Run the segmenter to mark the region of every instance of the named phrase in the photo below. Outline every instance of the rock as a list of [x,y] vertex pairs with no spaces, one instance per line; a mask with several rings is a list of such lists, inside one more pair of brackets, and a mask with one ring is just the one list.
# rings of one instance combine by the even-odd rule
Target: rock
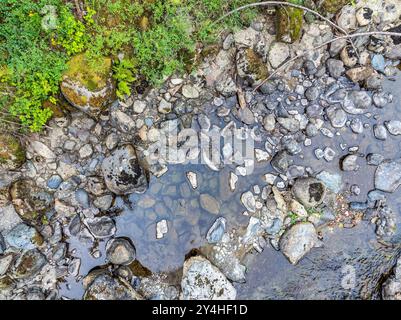
[[347,116],[344,110],[339,106],[334,105],[329,107],[326,110],[327,117],[328,117],[330,121],[332,126],[335,128],[340,128],[344,127],[347,121]]
[[132,193],[144,193],[148,187],[148,182],[145,170],[141,166],[138,161],[134,147],[131,145],[125,145],[112,152],[110,156],[104,159],[102,165],[102,169],[103,175],[107,188],[114,193],[118,195],[124,195]]
[[203,113],[198,115],[197,120],[199,125],[202,130],[209,131],[209,130],[211,126],[211,122],[209,118],[204,114]]
[[383,300],[401,300],[401,258],[398,258],[397,264],[396,265],[394,269],[393,275],[392,275],[383,283],[382,288],[382,294]]
[[358,134],[362,133],[364,129],[362,121],[358,118],[354,118],[356,119],[352,119],[351,122],[350,126],[352,131],[357,134]]
[[0,277],[7,273],[7,272],[9,269],[13,260],[13,255],[11,254],[7,254],[9,255],[4,255],[0,256]]
[[14,267],[12,271],[14,278],[19,279],[25,279],[30,278],[34,276],[41,271],[41,270],[45,265],[47,261],[43,254],[37,249],[33,249],[24,252],[17,260]]
[[374,72],[373,68],[372,68],[369,66],[363,66],[359,67],[356,67],[349,70],[346,73],[349,79],[356,83],[358,83],[367,80]]
[[38,246],[40,246],[43,242],[41,235],[37,232],[35,228],[29,226],[23,223],[17,225],[5,235],[5,240],[8,245],[17,249],[28,250],[34,249]]
[[284,43],[280,42],[276,42],[271,45],[269,52],[269,58],[268,58],[271,65],[274,69],[276,69],[281,65],[289,58],[290,54],[290,50],[288,45]]
[[269,153],[261,149],[256,149],[254,150],[255,154],[255,159],[258,163],[261,162],[270,160],[271,157]]
[[105,195],[95,199],[93,203],[97,208],[101,210],[106,211],[111,207],[113,200],[113,196],[111,195]]
[[195,189],[198,187],[197,174],[194,172],[188,172],[187,171],[186,176],[192,188]]
[[236,290],[233,286],[221,272],[207,260],[201,256],[196,256],[185,261],[183,268],[183,275],[181,283],[182,293],[182,298],[185,300],[234,300],[236,297]]
[[215,198],[208,194],[201,194],[200,197],[200,204],[203,209],[212,214],[219,214],[220,210],[220,205],[219,201],[215,199]]
[[132,287],[128,282],[119,277],[114,277],[106,271],[93,271],[93,275],[90,274],[86,277],[92,280],[88,285],[83,297],[84,300],[141,300],[142,298]]
[[255,198],[252,193],[253,192],[247,191],[241,195],[241,202],[247,210],[248,211],[252,213],[254,213],[256,210],[256,202]]
[[368,7],[361,7],[363,8],[359,8],[356,13],[356,19],[358,23],[359,26],[363,27],[368,25],[371,23],[373,14],[373,10]]
[[280,125],[287,130],[293,133],[294,133],[300,130],[300,124],[298,120],[292,117],[290,118],[286,118],[280,117],[276,119]]
[[386,140],[387,138],[387,132],[385,126],[380,124],[375,124],[373,127],[374,136],[379,140]]
[[156,227],[156,239],[160,239],[163,238],[166,233],[168,233],[168,225],[167,220],[163,219],[163,220],[157,222]]
[[275,118],[274,114],[269,114],[263,118],[263,126],[265,130],[269,132],[274,130],[276,121]]
[[352,68],[356,65],[358,61],[358,57],[355,52],[353,48],[349,46],[345,46],[340,53],[340,55],[341,59],[346,67]]
[[386,160],[380,163],[380,164],[376,170],[375,175],[374,181],[375,185],[375,188],[386,192],[392,193],[400,186],[401,182],[401,159],[392,161],[390,160]]
[[75,55],[67,64],[67,69],[64,74],[62,82],[60,86],[62,92],[67,101],[80,110],[95,115],[97,115],[114,100],[115,94],[115,84],[112,78],[112,62],[110,58],[106,58],[100,59],[98,64],[93,68],[84,54]]
[[358,156],[356,155],[348,155],[342,160],[341,165],[341,169],[344,171],[355,171],[359,170],[359,165],[357,164]]
[[372,104],[372,98],[367,91],[352,91],[347,94],[347,95],[342,106],[343,106],[343,108],[347,113],[357,115],[361,114],[365,114],[371,106]]
[[385,71],[386,66],[386,62],[383,56],[384,55],[375,54],[377,55],[374,55],[371,61],[371,64],[374,69],[380,72],[384,73]]
[[83,189],[77,189],[75,192],[75,198],[79,205],[80,205],[84,208],[89,208],[90,204],[90,201],[88,193]]
[[278,172],[282,174],[285,174],[288,169],[288,168],[291,163],[291,162],[288,156],[288,153],[284,151],[283,151],[276,153],[276,155],[272,158],[271,162],[271,166]]
[[285,7],[277,7],[276,10],[277,39],[279,41],[290,43],[292,43],[300,39],[302,34],[303,20],[304,11],[301,9],[287,6]]
[[335,41],[330,44],[330,50],[329,48],[330,56],[333,57],[334,57],[338,55],[347,44],[347,40],[345,39],[340,39],[336,41]]
[[318,87],[313,86],[313,87],[308,88],[305,92],[305,96],[308,100],[309,101],[314,101],[318,99],[320,95],[320,91]]
[[371,153],[366,156],[367,163],[370,165],[375,165],[377,166],[384,160],[384,156],[377,154]]
[[172,104],[164,99],[162,99],[159,104],[158,109],[159,113],[166,114],[170,113],[172,110]]
[[301,204],[297,201],[293,199],[290,202],[289,207],[290,211],[294,213],[298,216],[302,218],[304,218],[308,216],[308,214],[306,210],[302,204]]
[[337,174],[334,174],[327,171],[323,171],[316,175],[316,178],[322,181],[326,187],[336,194],[340,193],[340,192],[342,188],[342,179],[341,175]]
[[136,256],[136,252],[135,248],[129,240],[125,238],[115,238],[108,241],[106,246],[106,250],[107,260],[111,263],[117,265],[128,265],[134,261]]
[[105,216],[100,217],[88,218],[84,220],[84,221],[92,235],[96,238],[98,239],[102,239],[110,237],[114,235],[116,231],[115,223],[114,222],[110,217],[106,216]]
[[111,133],[106,137],[105,142],[107,149],[112,150],[118,145],[119,139],[118,135],[115,133]]
[[78,175],[78,172],[75,166],[64,162],[63,161],[59,161],[57,170],[57,174],[60,175],[63,180],[67,180],[72,177]]
[[326,64],[328,69],[329,74],[334,78],[338,79],[345,71],[344,64],[341,60],[332,59],[328,59]]
[[397,120],[389,120],[391,121],[387,121],[384,123],[389,133],[396,136],[401,135],[401,121]]
[[28,147],[29,150],[36,154],[45,159],[52,159],[56,158],[56,156],[53,151],[52,151],[43,143],[39,141],[31,141]]
[[55,190],[56,189],[59,187],[63,180],[62,179],[59,175],[52,175],[47,182],[47,186],[51,189]]
[[236,58],[236,66],[238,75],[243,79],[249,80],[252,83],[259,82],[257,81],[264,80],[268,75],[268,69],[265,63],[260,55],[256,51],[251,48],[240,48],[237,53]]
[[238,176],[232,172],[230,172],[229,181],[229,185],[230,189],[232,192],[235,191],[236,187],[236,183],[238,182]]
[[378,108],[384,108],[385,106],[393,101],[393,96],[391,93],[387,92],[376,92],[373,96],[373,101],[374,105]]
[[390,59],[396,60],[400,60],[401,58],[401,44],[394,46],[390,46],[387,48],[387,52],[385,54],[386,57]]
[[312,248],[321,246],[319,239],[318,241],[317,233],[314,227],[310,222],[306,222],[296,224],[286,231],[280,239],[280,249],[290,262],[295,265],[309,252]]
[[19,216],[26,222],[29,224],[37,226],[41,226],[43,222],[42,219],[45,213],[51,208],[53,200],[52,196],[46,192],[42,190],[36,186],[33,180],[23,179],[25,180],[19,180],[12,184],[10,191],[11,196],[14,207]]
[[292,191],[297,200],[307,208],[312,208],[317,206],[323,202],[324,197],[326,193],[326,188],[324,184],[320,181],[314,178],[298,178],[295,182],[292,188]]
[[224,217],[219,217],[213,224],[209,230],[208,231],[206,236],[206,240],[211,244],[218,243],[222,238],[224,234],[226,229],[226,225],[227,221]]
[[146,102],[141,100],[135,100],[133,104],[133,111],[138,114],[139,114],[143,113],[147,106]]
[[81,147],[79,151],[79,155],[81,159],[89,158],[93,153],[93,150],[91,145],[89,144],[85,144],[85,145]]
[[0,172],[3,171],[15,170],[19,168],[24,164],[26,159],[25,155],[25,151],[21,144],[19,140],[13,136],[8,134],[0,134]]
[[345,5],[341,10],[337,18],[337,22],[338,26],[339,26],[345,30],[350,31],[356,29],[357,25],[356,11],[354,6],[349,5]]
[[189,99],[195,99],[199,97],[199,92],[194,86],[188,85],[184,85],[182,88],[182,92],[183,96]]
[[328,147],[326,147],[323,151],[323,158],[328,162],[329,162],[333,161],[336,154],[334,150],[332,148]]

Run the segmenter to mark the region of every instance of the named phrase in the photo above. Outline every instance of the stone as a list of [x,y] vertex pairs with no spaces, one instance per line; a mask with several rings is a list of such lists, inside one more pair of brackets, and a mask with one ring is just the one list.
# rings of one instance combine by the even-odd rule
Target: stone
[[393,101],[393,95],[391,94],[392,93],[380,91],[382,92],[377,92],[374,94],[373,95],[373,101],[374,105],[378,108],[384,108],[385,106]]
[[331,57],[334,57],[338,55],[347,44],[347,40],[345,39],[340,39],[336,41],[335,41],[330,44],[330,47],[329,52]]
[[56,189],[59,187],[63,180],[62,179],[59,175],[53,175],[48,179],[47,184],[48,188],[55,190]]
[[45,159],[52,159],[56,158],[56,156],[53,151],[48,148],[45,144],[39,141],[31,141],[28,147],[32,152],[36,154]]
[[79,151],[79,155],[81,159],[89,158],[93,153],[93,149],[91,145],[89,144],[85,144],[85,145],[81,147]]
[[106,250],[107,260],[111,263],[117,265],[129,265],[134,261],[136,256],[136,252],[135,248],[129,240],[125,238],[115,238],[108,241],[106,245]]
[[43,240],[39,233],[37,232],[35,228],[29,226],[23,223],[17,225],[6,234],[4,238],[8,246],[18,249],[25,250],[29,250],[34,249],[42,244]]
[[335,128],[340,128],[344,127],[347,121],[347,116],[344,110],[339,106],[337,106],[333,105],[326,109],[326,114],[330,121],[332,126]]
[[379,140],[386,140],[387,138],[387,132],[385,126],[380,124],[376,124],[373,126],[373,130],[375,138]]
[[269,132],[274,130],[276,121],[275,118],[274,114],[269,114],[263,118],[263,126],[265,130]]
[[342,159],[341,165],[341,169],[344,171],[355,171],[359,170],[359,165],[357,164],[358,156],[356,155],[351,155],[353,154],[349,155],[348,155]]
[[146,102],[141,100],[135,100],[133,104],[133,111],[138,114],[140,114],[144,112],[147,106]]
[[23,253],[17,260],[12,271],[13,277],[16,279],[27,279],[32,277],[39,273],[45,265],[47,261],[43,254],[37,249],[31,249],[33,250],[28,250]]
[[221,271],[214,266],[206,259],[200,256],[195,256],[185,261],[183,268],[183,274],[181,283],[182,293],[182,298],[185,300],[234,300],[236,297],[236,290],[233,286],[227,279]]
[[13,259],[14,258],[12,254],[7,254],[9,255],[4,255],[0,256],[0,277],[7,273],[12,263]]
[[209,230],[208,231],[206,236],[206,240],[211,244],[218,243],[222,238],[224,234],[226,229],[226,225],[227,221],[224,217],[219,217],[213,224]]
[[111,207],[113,200],[113,196],[111,195],[106,195],[96,198],[93,202],[93,203],[97,208],[101,210],[106,211]]
[[288,45],[284,43],[280,42],[276,42],[271,45],[268,58],[271,65],[274,69],[276,69],[280,66],[289,58],[290,54],[290,50]]
[[344,64],[341,60],[332,59],[328,59],[326,63],[328,70],[329,74],[334,78],[338,79],[345,71]]
[[352,119],[351,122],[350,127],[353,132],[357,134],[358,134],[362,133],[364,129],[362,121],[358,118],[354,118],[356,119]]
[[326,187],[320,180],[313,178],[298,178],[295,182],[292,188],[292,192],[297,200],[307,208],[313,208],[317,206],[322,203],[324,198],[326,194]]
[[106,147],[108,150],[112,150],[117,146],[119,142],[119,138],[117,134],[115,133],[111,133],[106,137],[105,141]]
[[363,27],[368,25],[371,23],[373,14],[373,10],[368,7],[360,7],[356,12],[356,19],[358,23],[359,26]]
[[323,158],[328,162],[329,162],[333,161],[336,154],[336,153],[332,148],[328,147],[326,147],[323,151]]
[[256,210],[256,202],[255,198],[252,193],[253,192],[247,191],[241,195],[241,202],[247,210],[249,212],[254,213]]
[[142,298],[127,281],[119,277],[114,277],[106,271],[101,270],[99,271],[94,271],[85,278],[89,283],[83,297],[84,300],[141,300]]
[[293,199],[290,202],[289,207],[290,211],[294,213],[298,216],[302,218],[304,218],[308,216],[308,214],[304,206],[297,201]]
[[124,195],[134,193],[142,193],[146,191],[148,187],[148,181],[146,173],[139,163],[135,149],[132,145],[124,145],[111,153],[111,155],[104,159],[102,163],[102,172],[107,188],[114,193],[118,195]]
[[182,88],[182,92],[183,96],[189,99],[195,99],[199,97],[199,92],[194,86],[188,85],[184,85]]
[[15,170],[21,167],[25,162],[26,158],[25,154],[25,150],[19,140],[15,137],[9,134],[0,134],[0,172],[4,171]]
[[220,205],[219,201],[215,199],[215,198],[208,194],[201,194],[200,197],[200,204],[203,209],[212,214],[219,214],[220,210]]
[[269,153],[261,149],[256,149],[254,150],[255,154],[255,158],[258,163],[261,162],[267,161],[271,159],[271,157]]
[[194,172],[189,171],[189,172],[186,173],[186,176],[192,188],[195,189],[198,187],[197,174]]
[[238,182],[238,176],[232,172],[230,172],[229,181],[229,185],[230,189],[232,192],[235,191],[237,182]]
[[82,206],[84,208],[89,208],[90,204],[90,201],[88,193],[83,189],[80,188],[75,191],[75,198],[78,204]]
[[291,264],[296,265],[312,248],[322,246],[317,236],[317,233],[312,223],[306,222],[302,222],[294,225],[284,233],[279,242],[280,249],[290,262]]
[[158,221],[156,225],[156,239],[160,239],[163,238],[166,233],[168,233],[168,225],[167,220],[163,219],[159,221]]
[[316,178],[322,181],[326,187],[336,194],[340,193],[340,192],[342,188],[342,179],[341,175],[328,172],[329,171],[323,171],[316,175]]
[[391,121],[386,121],[384,124],[388,131],[391,135],[395,135],[396,136],[401,135],[401,121],[397,120],[389,120]]
[[96,238],[98,239],[102,239],[110,237],[114,235],[116,231],[115,223],[114,222],[110,217],[106,216],[105,216],[100,217],[88,218],[84,220],[84,221],[92,235]]
[[400,186],[401,182],[401,158],[393,161],[389,160],[386,160],[380,163],[376,170],[374,180],[375,188],[385,192],[392,193]]
[[277,153],[276,154],[272,159],[271,162],[271,166],[278,172],[282,174],[285,174],[288,169],[288,168],[291,163],[287,152],[286,151],[282,151]]
[[300,122],[296,119],[292,117],[288,118],[279,117],[278,119],[277,117],[277,122],[284,128],[290,132],[294,133],[300,130]]
[[14,207],[16,211],[22,219],[29,224],[37,226],[41,226],[43,222],[42,220],[44,215],[51,207],[53,203],[53,199],[51,195],[37,187],[34,181],[27,179],[22,179],[24,180],[19,180],[12,184],[10,191],[11,196]]
[[313,87],[308,88],[305,92],[305,96],[308,100],[309,101],[314,101],[318,99],[320,95],[320,91],[318,87],[313,86]]
[[74,165],[66,163],[62,161],[59,161],[57,170],[57,174],[60,175],[63,180],[67,180],[72,177],[78,175],[78,171]]
[[374,72],[373,68],[372,68],[369,66],[362,66],[360,67],[355,67],[351,69],[349,69],[346,73],[349,79],[356,83],[362,82],[367,80]]
[[378,166],[384,159],[384,156],[379,154],[371,153],[366,156],[367,164],[372,165]]
[[115,97],[115,83],[112,78],[112,59],[107,57],[100,59],[95,68],[91,66],[84,53],[82,53],[71,58],[71,59],[67,64],[67,69],[64,73],[60,87],[62,93],[68,102],[83,112],[87,112],[93,115],[97,115],[105,108],[112,103]]
[[371,106],[372,104],[372,98],[367,91],[358,91],[354,90],[354,91],[349,92],[346,97],[343,104],[343,108],[347,113],[357,115],[361,114],[365,114]]
[[0,207],[0,231],[4,234],[9,231],[22,222],[21,218],[20,217],[16,212],[13,205],[7,205],[9,206]]
[[337,25],[345,30],[350,31],[356,29],[357,25],[356,11],[355,7],[350,5],[345,5],[341,10],[337,18]]
[[162,99],[159,104],[158,109],[159,113],[166,114],[170,113],[172,110],[172,104],[164,99]]

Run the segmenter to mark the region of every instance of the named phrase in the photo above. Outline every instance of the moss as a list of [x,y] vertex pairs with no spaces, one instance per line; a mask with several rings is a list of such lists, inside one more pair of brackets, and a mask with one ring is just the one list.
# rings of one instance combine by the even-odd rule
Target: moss
[[261,57],[253,50],[251,49],[247,49],[246,53],[248,62],[249,62],[249,71],[257,76],[257,80],[262,80],[267,78],[268,76],[268,70],[266,65],[263,61]]
[[342,7],[351,2],[350,0],[325,0],[321,3],[320,8],[321,13],[326,14],[334,14],[338,12]]
[[292,43],[300,39],[302,31],[303,21],[303,17],[304,11],[301,9],[284,6],[276,9],[277,36],[277,40],[283,42]]
[[20,167],[24,163],[26,159],[25,151],[18,139],[8,134],[0,134],[0,164],[9,165],[11,169],[15,169]]
[[89,62],[85,54],[80,54],[73,57],[67,64],[68,69],[65,71],[64,76],[72,80],[77,81],[90,90],[95,91],[104,88],[106,85],[111,73],[112,61],[109,57],[104,57],[99,59],[96,64]]

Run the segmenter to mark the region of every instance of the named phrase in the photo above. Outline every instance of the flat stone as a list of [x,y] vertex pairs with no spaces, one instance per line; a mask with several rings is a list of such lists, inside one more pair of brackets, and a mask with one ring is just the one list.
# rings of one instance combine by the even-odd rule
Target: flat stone
[[219,214],[220,210],[220,205],[219,201],[215,199],[215,198],[208,194],[201,194],[200,199],[200,204],[203,209],[212,214]]
[[276,69],[281,65],[289,58],[290,54],[290,50],[288,45],[284,43],[280,42],[276,42],[271,45],[269,52],[269,61],[271,65],[274,69]]
[[189,99],[195,99],[199,97],[199,92],[194,86],[188,85],[184,85],[182,88],[182,92],[183,96]]
[[393,161],[387,160],[383,161],[378,167],[375,173],[374,184],[375,182],[375,188],[386,192],[393,193],[400,186],[401,182],[401,158]]

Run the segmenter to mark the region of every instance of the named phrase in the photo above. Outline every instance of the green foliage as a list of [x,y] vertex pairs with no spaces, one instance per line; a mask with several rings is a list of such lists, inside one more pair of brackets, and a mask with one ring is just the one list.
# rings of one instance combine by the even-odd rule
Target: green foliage
[[117,95],[120,99],[125,95],[129,95],[131,92],[130,88],[131,84],[135,81],[135,75],[137,71],[137,64],[135,60],[131,59],[123,59],[116,63],[113,67],[113,77],[117,82]]

